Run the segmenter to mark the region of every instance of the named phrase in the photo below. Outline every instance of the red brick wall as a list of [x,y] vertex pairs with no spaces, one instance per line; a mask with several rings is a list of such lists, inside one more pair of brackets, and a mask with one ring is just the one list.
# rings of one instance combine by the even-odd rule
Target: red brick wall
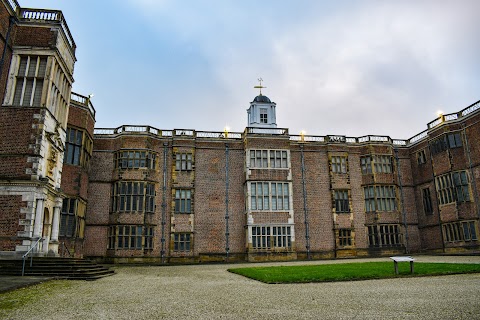
[[19,219],[25,219],[25,214],[20,212],[20,208],[27,206],[22,200],[22,196],[12,196],[0,195],[0,251],[15,251],[15,245],[21,244],[21,241],[16,239],[18,231],[23,231],[24,226],[19,226]]
[[[3,66],[2,74],[0,76],[0,96],[2,100],[1,102],[3,103],[3,99],[7,82],[8,76],[8,72],[11,61],[12,51],[11,52],[12,39],[14,38],[15,32],[16,27],[14,25],[11,30],[10,37]],[[9,21],[10,15],[6,8],[2,5],[0,5],[0,52],[4,53],[3,52],[5,45],[5,41],[7,33],[9,26]]]
[[[195,167],[195,254],[206,253],[216,253],[221,254],[225,253],[226,239],[225,233],[226,229],[225,216],[226,211],[225,202],[226,189],[225,170],[226,160],[224,143],[197,143]],[[231,253],[243,253],[245,249],[245,236],[244,225],[246,224],[245,211],[244,183],[245,179],[244,167],[245,155],[242,143],[228,141],[229,155],[228,161],[229,169],[229,247]]]
[[0,109],[0,155],[2,155],[2,160],[0,163],[0,179],[30,179],[30,175],[26,174],[26,168],[32,168],[32,163],[27,162],[27,157],[34,155],[39,152],[28,146],[36,144],[35,136],[38,132],[38,129],[32,127],[32,123],[37,124],[42,120],[33,119],[33,115],[39,113],[39,109],[33,108],[24,108],[2,107]]
[[92,116],[90,112],[86,109],[78,107],[71,103],[69,110],[68,119],[68,124],[74,126],[78,128],[84,129],[88,132],[91,137],[93,137],[93,133],[95,121]]
[[83,250],[84,256],[91,257],[102,257],[106,256],[108,239],[107,235],[108,229],[104,227],[100,226],[89,226],[85,231],[85,245]]
[[[315,252],[319,252],[333,249],[334,247],[332,205],[330,187],[329,168],[327,152],[324,146],[317,147],[305,145],[304,150],[305,178],[310,244],[310,251]],[[297,251],[302,252],[306,252],[306,239],[305,218],[301,164],[301,155],[300,146],[291,145],[291,160],[293,183],[293,202],[295,217],[295,238]]]
[[56,45],[56,39],[57,35],[55,31],[52,31],[50,27],[40,27],[18,26],[16,30],[15,37],[15,45],[21,46],[44,47],[48,47]]

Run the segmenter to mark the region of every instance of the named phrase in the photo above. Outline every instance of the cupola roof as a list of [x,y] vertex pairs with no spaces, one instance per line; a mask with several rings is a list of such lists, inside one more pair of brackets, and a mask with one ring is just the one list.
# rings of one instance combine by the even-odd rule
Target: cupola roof
[[271,103],[271,101],[268,97],[261,94],[257,96],[256,96],[253,101],[253,102],[266,103]]

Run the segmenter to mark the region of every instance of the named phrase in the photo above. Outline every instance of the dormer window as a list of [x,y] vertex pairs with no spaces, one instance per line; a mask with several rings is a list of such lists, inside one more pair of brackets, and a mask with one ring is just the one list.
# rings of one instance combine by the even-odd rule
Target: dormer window
[[268,122],[268,109],[266,108],[260,108],[260,123],[265,124],[269,123]]

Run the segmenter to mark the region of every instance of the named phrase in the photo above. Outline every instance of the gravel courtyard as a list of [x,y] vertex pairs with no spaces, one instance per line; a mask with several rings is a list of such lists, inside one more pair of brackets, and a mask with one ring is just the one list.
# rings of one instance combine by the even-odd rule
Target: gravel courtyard
[[[254,266],[254,264],[237,264],[233,265],[215,265],[118,267],[116,275],[95,281],[55,281],[59,289],[47,290],[51,282],[0,295],[0,300],[21,290],[22,295],[29,296],[37,290],[39,294],[24,306],[10,310],[6,314],[0,310],[0,318],[5,319],[161,319],[168,318],[183,319],[187,318],[200,319],[407,319],[480,319],[480,274],[344,282],[278,285],[268,285],[227,272],[228,267]],[[417,256],[417,262],[457,262],[480,263],[480,257],[447,257]],[[385,261],[389,258],[326,261],[294,262],[288,264],[308,264],[351,263],[367,261]],[[269,263],[260,265],[279,265],[283,263]]]

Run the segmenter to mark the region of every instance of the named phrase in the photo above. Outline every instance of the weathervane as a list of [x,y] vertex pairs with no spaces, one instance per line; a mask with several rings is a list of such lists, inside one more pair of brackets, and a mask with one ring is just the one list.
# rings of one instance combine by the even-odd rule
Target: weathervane
[[263,88],[267,88],[263,86],[262,85],[263,79],[261,78],[256,79],[259,81],[259,85],[258,86],[254,86],[254,88],[258,88],[260,91],[260,95],[262,95],[261,89]]

